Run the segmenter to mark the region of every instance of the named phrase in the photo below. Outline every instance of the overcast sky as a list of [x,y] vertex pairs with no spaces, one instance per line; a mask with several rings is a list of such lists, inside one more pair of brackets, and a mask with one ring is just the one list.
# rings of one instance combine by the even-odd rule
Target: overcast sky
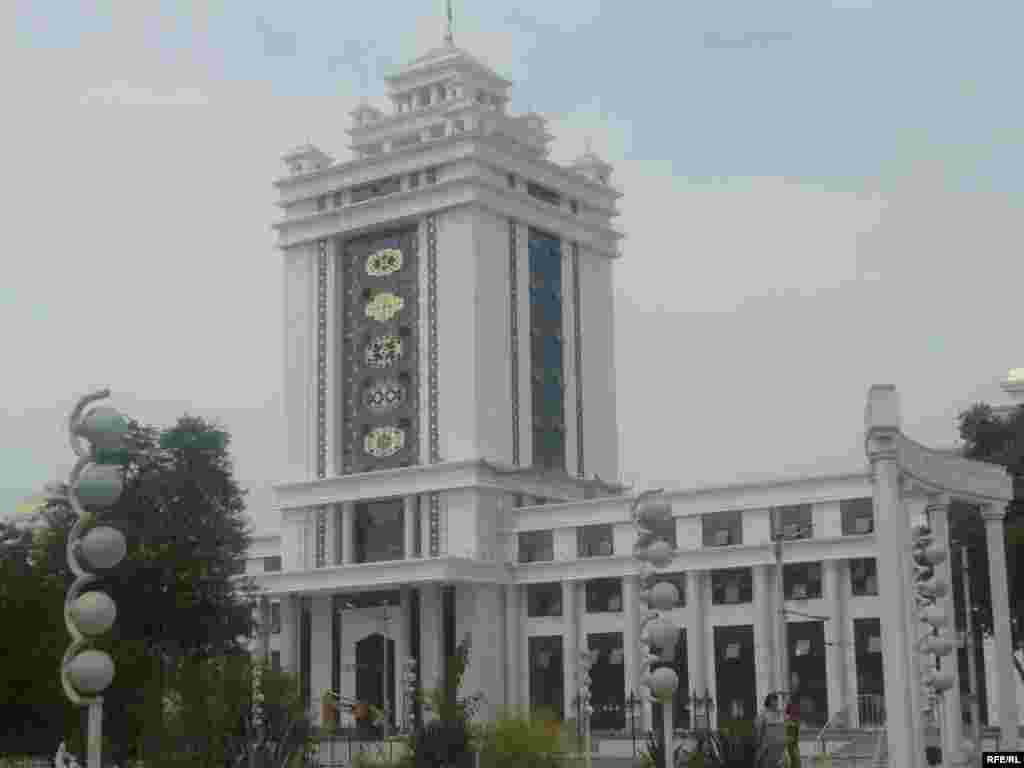
[[[1024,6],[1016,2],[674,2],[518,1],[455,1],[455,40],[514,82],[512,109],[549,115],[558,163],[582,153],[585,140],[614,165],[621,201],[624,258],[617,263],[617,372],[623,480],[643,486],[687,487],[755,477],[863,468],[863,410],[869,385],[892,382],[901,393],[907,434],[927,444],[952,445],[957,412],[979,400],[1002,402],[998,381],[1024,358],[1020,341],[1024,190],[1024,121],[1019,94]],[[237,471],[257,530],[277,527],[268,492],[282,462],[281,258],[270,226],[278,217],[272,180],[283,173],[282,153],[308,141],[345,160],[349,110],[364,96],[385,107],[383,75],[442,41],[443,1],[433,0],[299,2],[130,0],[62,3],[37,1],[0,3],[0,86],[3,102],[5,247],[0,285],[0,326],[5,355],[0,422],[0,504],[5,508],[71,469],[64,422],[79,394],[110,386],[118,408],[144,422],[167,426],[185,411],[220,420],[233,434]]]

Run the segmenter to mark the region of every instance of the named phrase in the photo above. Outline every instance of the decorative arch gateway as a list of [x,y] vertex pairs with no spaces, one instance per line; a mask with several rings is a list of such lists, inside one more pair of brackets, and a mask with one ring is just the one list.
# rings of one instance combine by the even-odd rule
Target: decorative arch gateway
[[[881,624],[889,765],[913,767],[925,766],[925,753],[921,664],[923,657],[918,651],[920,627],[915,602],[911,528],[917,518],[928,522],[937,543],[949,552],[948,506],[955,499],[980,507],[987,537],[995,635],[996,680],[1016,680],[1013,663],[1003,521],[1007,505],[1013,498],[1013,481],[1004,468],[932,450],[906,437],[901,430],[899,395],[892,385],[875,385],[870,388],[865,416],[865,449],[872,469],[879,579],[887,588],[881,590]],[[943,658],[944,665],[952,659],[953,686],[944,696],[942,746],[946,765],[964,765],[959,677],[955,654]],[[998,707],[1002,749],[1018,749],[1016,694],[1014,685],[1000,685]],[[954,617],[952,589],[938,602],[947,616]],[[950,584],[948,558],[935,569]]]

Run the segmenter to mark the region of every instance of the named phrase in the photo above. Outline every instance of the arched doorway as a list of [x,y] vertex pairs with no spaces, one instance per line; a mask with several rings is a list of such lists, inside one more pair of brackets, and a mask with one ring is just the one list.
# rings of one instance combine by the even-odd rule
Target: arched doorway
[[391,639],[386,639],[381,633],[373,633],[356,642],[356,699],[384,709],[385,674],[387,678],[386,689],[390,711],[389,723],[393,728],[395,721],[395,642]]

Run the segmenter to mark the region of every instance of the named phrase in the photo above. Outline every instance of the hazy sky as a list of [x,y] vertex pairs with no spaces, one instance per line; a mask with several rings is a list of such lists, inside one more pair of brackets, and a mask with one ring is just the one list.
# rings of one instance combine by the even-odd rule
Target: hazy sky
[[[556,161],[569,161],[582,151],[586,137],[614,165],[621,201],[624,258],[616,265],[618,386],[624,481],[679,488],[751,477],[863,467],[864,396],[872,383],[894,383],[902,394],[907,434],[928,444],[951,445],[958,411],[979,400],[1002,401],[998,380],[1024,360],[1020,342],[1024,192],[1024,117],[1019,96],[1024,6],[1017,2],[703,2],[540,0],[455,2],[456,41],[515,82],[512,109],[549,115]],[[114,389],[116,407],[145,422],[166,426],[185,411],[221,420],[233,435],[237,470],[257,529],[276,527],[268,490],[282,461],[281,261],[270,226],[278,217],[272,180],[283,173],[282,153],[308,141],[344,160],[349,111],[363,95],[384,106],[383,75],[442,41],[443,1],[409,0],[306,2],[36,2],[0,3],[0,72],[6,225],[0,315],[5,358],[0,419],[0,503],[3,509],[71,468],[64,421],[79,395],[104,386]]]

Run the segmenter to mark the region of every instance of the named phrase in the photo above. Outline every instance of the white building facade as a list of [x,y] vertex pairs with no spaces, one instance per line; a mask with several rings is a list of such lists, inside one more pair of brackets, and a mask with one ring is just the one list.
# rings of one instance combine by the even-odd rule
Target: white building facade
[[[507,113],[509,83],[450,41],[389,78],[392,115],[364,104],[352,113],[351,162],[338,163],[311,145],[287,154],[288,175],[277,182],[284,216],[277,226],[284,259],[287,474],[275,488],[281,535],[255,541],[248,571],[265,593],[258,653],[298,673],[314,719],[325,691],[389,706],[400,722],[411,712],[401,677],[406,659],[416,659],[421,686],[439,686],[445,657],[469,634],[473,649],[463,691],[484,693],[483,719],[505,706],[555,709],[562,718],[575,718],[576,648],[601,650],[592,685],[596,730],[629,728],[630,694],[639,691],[640,606],[630,507],[635,495],[609,481],[619,477],[613,336],[613,266],[620,236],[611,225],[619,195],[610,185],[610,166],[589,152],[567,168],[549,161],[543,117]],[[690,695],[711,700],[711,717],[752,717],[769,691],[795,689],[805,718],[821,722],[844,707],[857,719],[875,717],[890,681],[883,674],[884,621],[910,593],[879,577],[878,470],[859,473],[665,493],[675,516],[663,534],[676,545],[670,572],[684,598],[674,617],[685,632],[675,660],[682,684],[675,708],[677,726],[685,726],[696,709]],[[791,686],[777,679],[775,565],[771,520],[804,532],[784,547]],[[641,727],[651,721],[650,706],[638,708]],[[970,497],[981,504],[1001,502],[996,496]]]

